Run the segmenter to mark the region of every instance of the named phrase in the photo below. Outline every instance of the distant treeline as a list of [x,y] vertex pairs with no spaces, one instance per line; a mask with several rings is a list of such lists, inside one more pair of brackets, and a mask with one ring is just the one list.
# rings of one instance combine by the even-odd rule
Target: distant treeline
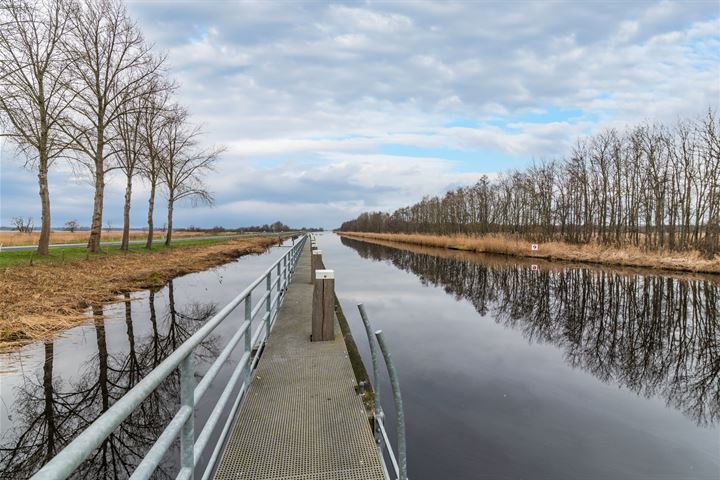
[[451,234],[508,233],[545,241],[560,240],[576,243],[596,242],[614,246],[632,245],[652,249],[688,250],[697,249],[709,255],[720,252],[720,121],[711,109],[703,117],[691,120],[680,120],[672,126],[646,123],[623,130],[607,129],[593,136],[579,139],[568,158],[538,162],[528,169],[506,172],[493,179],[483,176],[476,184],[450,191],[441,197],[426,197],[420,202],[391,213],[369,212],[342,224],[340,231]]
[[295,231],[321,232],[324,229],[317,227],[311,227],[293,228],[279,221],[272,224],[265,224],[261,226],[252,226],[232,228],[226,228],[221,226],[217,226],[210,228],[203,228],[192,226],[185,229],[178,229],[183,231],[221,233],[219,232],[273,232],[277,233]]

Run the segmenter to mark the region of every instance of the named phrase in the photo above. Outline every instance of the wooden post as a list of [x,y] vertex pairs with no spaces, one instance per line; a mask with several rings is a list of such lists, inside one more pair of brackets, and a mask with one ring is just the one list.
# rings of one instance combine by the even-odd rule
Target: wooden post
[[315,250],[311,252],[311,262],[310,279],[310,283],[315,283],[315,274],[316,270],[324,268],[322,260],[322,250]]
[[334,282],[334,270],[317,269],[315,273],[315,278],[313,294],[312,315],[312,330],[311,341],[329,341],[334,340]]

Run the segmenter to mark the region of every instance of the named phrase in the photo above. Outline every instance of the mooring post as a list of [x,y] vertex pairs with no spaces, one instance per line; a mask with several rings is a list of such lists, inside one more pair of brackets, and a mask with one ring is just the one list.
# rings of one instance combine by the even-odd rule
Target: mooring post
[[311,252],[311,258],[310,279],[310,283],[315,283],[315,273],[318,269],[322,269],[324,268],[322,260],[322,250],[315,250]]
[[334,285],[335,283],[333,270],[318,269],[315,272],[312,309],[312,330],[311,341],[328,341],[334,339]]

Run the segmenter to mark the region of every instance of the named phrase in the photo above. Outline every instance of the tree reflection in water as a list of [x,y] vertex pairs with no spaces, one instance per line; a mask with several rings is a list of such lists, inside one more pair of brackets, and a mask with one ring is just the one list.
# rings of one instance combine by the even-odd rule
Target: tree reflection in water
[[[53,374],[54,341],[44,343],[44,363],[41,375],[27,375],[16,389],[11,428],[5,431],[0,441],[0,479],[28,478],[143,378],[216,312],[216,304],[191,304],[180,310],[176,310],[173,285],[171,281],[167,288],[168,304],[163,318],[157,319],[154,291],[149,292],[148,301],[151,330],[147,337],[138,339],[134,331],[130,295],[124,295],[124,320],[126,325],[127,347],[119,354],[109,354],[106,321],[102,307],[92,307],[94,334],[97,352],[79,368],[78,378],[65,382]],[[74,478],[127,478],[177,411],[179,397],[178,376],[176,371],[154,391],[126,421],[121,424],[75,472]],[[155,478],[173,478],[177,472],[177,445],[157,470]],[[199,362],[215,357],[218,351],[216,338],[210,337],[197,349]]]
[[425,253],[429,249],[401,249],[344,238],[341,243],[354,249],[364,258],[390,262],[397,268],[414,273],[423,283],[443,287],[447,293],[470,301],[481,315],[490,314],[497,322],[520,331],[531,341],[552,343],[562,349],[569,364],[587,371],[604,382],[614,382],[646,397],[659,396],[670,406],[683,412],[701,426],[717,425],[720,418],[720,282],[700,277],[643,275],[632,272],[572,266],[561,268],[549,265],[533,272],[529,265],[519,260],[492,260],[488,256],[466,255],[441,256]]

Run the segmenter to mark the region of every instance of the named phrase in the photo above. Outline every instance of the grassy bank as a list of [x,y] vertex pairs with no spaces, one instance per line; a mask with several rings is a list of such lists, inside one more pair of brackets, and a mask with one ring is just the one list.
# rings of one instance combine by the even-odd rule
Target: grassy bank
[[[37,256],[34,250],[6,251],[0,252],[0,272],[3,268],[27,265],[59,264],[102,258],[109,256],[127,254],[117,245],[101,245],[102,252],[95,254],[88,253],[85,247],[67,247],[50,249],[48,256]],[[211,238],[193,239],[189,237],[174,240],[172,245],[167,248],[160,239],[153,244],[152,251],[156,252],[168,249],[180,248],[190,246],[197,246],[217,244],[229,240],[225,238]],[[143,244],[129,244],[129,251],[137,253],[148,253]]]
[[688,272],[720,274],[720,256],[710,259],[703,258],[698,252],[646,252],[633,247],[619,249],[595,244],[585,245],[577,245],[561,242],[551,242],[539,243],[539,251],[533,252],[529,242],[511,236],[497,235],[476,236],[456,235],[395,234],[352,232],[339,232],[339,234],[350,238],[385,241],[482,253],[487,253],[588,263],[637,267]]
[[[126,253],[110,246],[107,253],[86,256],[84,249],[66,249],[64,258],[60,257],[62,251],[54,252],[51,257],[30,265],[27,259],[14,263],[8,261],[0,271],[0,351],[9,351],[31,341],[50,338],[60,331],[77,325],[87,320],[85,309],[89,306],[116,301],[119,293],[163,286],[172,278],[189,273],[200,271],[225,263],[245,254],[264,252],[268,247],[277,242],[277,237],[259,236],[227,240],[215,239],[183,242],[170,247],[159,246],[150,252],[138,247]],[[7,252],[0,255],[16,258],[29,252]]]
[[350,328],[337,295],[335,295],[335,313],[343,336],[358,387],[363,382],[366,386],[361,396],[368,417],[372,417],[374,413],[374,391],[367,371],[354,339]]
[[[40,233],[37,231],[30,233],[23,233],[15,231],[0,231],[0,245],[5,247],[14,246],[37,245],[39,239]],[[78,231],[74,232],[60,231],[53,231],[50,235],[50,244],[56,244],[79,243],[86,243],[89,238],[89,231]],[[113,230],[108,232],[103,231],[102,236],[102,242],[122,241],[122,232],[117,230]],[[173,238],[200,236],[209,236],[214,234],[203,232],[173,231]],[[129,238],[131,241],[146,240],[147,236],[147,231],[129,231]],[[156,232],[153,238],[158,241],[164,238],[164,232]],[[236,232],[225,232],[222,234],[231,234]]]

